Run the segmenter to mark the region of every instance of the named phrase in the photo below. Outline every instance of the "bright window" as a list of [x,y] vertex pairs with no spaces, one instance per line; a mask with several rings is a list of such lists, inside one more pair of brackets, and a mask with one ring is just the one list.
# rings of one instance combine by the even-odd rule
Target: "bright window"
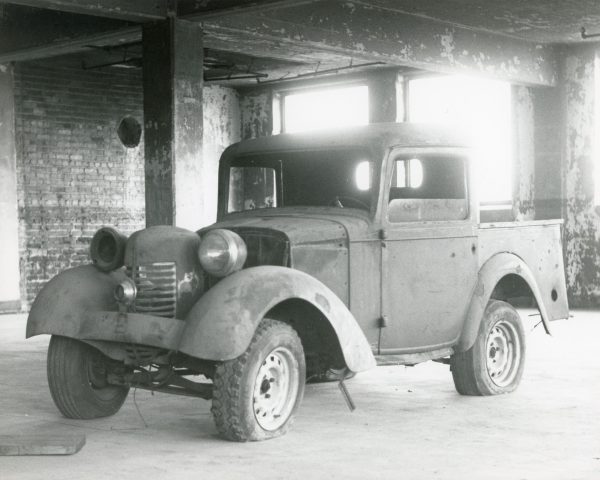
[[510,207],[512,200],[511,106],[511,92],[510,83],[459,76],[438,76],[414,79],[409,82],[409,119],[413,122],[431,122],[462,126],[470,134],[475,156],[479,197],[481,203],[500,207]]
[[286,94],[283,98],[284,104],[284,132],[296,132],[367,124],[369,119],[368,114],[368,86],[352,86],[351,87],[333,88],[322,90]]

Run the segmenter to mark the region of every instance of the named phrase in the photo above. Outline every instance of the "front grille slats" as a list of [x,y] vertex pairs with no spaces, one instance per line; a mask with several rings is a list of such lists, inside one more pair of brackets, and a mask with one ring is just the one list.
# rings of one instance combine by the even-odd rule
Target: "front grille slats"
[[176,264],[172,262],[157,263],[136,265],[132,267],[127,267],[127,275],[133,279],[136,285],[137,290],[137,294],[134,306],[135,311],[141,313],[146,313],[159,316],[174,318],[176,315],[177,291]]

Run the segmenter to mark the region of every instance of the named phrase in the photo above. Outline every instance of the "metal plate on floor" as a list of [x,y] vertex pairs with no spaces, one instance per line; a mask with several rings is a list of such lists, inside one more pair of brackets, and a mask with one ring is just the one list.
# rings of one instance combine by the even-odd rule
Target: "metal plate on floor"
[[85,445],[86,439],[85,435],[0,435],[0,456],[16,456],[39,455],[71,455],[78,452]]

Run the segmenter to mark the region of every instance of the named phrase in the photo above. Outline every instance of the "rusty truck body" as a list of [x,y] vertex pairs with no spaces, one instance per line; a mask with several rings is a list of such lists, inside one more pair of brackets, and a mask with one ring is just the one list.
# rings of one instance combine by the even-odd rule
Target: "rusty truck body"
[[132,386],[211,399],[213,416],[220,435],[232,441],[260,440],[280,435],[289,428],[308,379],[343,378],[381,364],[414,364],[429,360],[449,362],[457,392],[470,395],[489,395],[513,391],[519,384],[525,363],[525,334],[514,303],[525,298],[538,309],[547,333],[551,321],[569,317],[561,245],[561,221],[482,223],[467,143],[454,133],[424,125],[396,124],[364,126],[336,132],[284,135],[241,142],[226,149],[219,165],[218,222],[196,232],[168,226],[149,227],[126,238],[110,227],[101,228],[91,241],[91,264],[67,270],[50,281],[36,298],[28,318],[27,335],[50,334],[48,373],[51,394],[61,413],[72,418],[92,418],[117,412]]

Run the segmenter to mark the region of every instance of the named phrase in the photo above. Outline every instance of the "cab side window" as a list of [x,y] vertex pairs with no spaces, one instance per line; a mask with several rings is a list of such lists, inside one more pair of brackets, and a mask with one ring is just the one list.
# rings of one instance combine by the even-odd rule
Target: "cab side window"
[[465,219],[468,214],[468,208],[465,158],[458,156],[431,154],[411,156],[401,156],[395,158],[389,195],[388,220],[393,223],[427,221],[460,220]]

